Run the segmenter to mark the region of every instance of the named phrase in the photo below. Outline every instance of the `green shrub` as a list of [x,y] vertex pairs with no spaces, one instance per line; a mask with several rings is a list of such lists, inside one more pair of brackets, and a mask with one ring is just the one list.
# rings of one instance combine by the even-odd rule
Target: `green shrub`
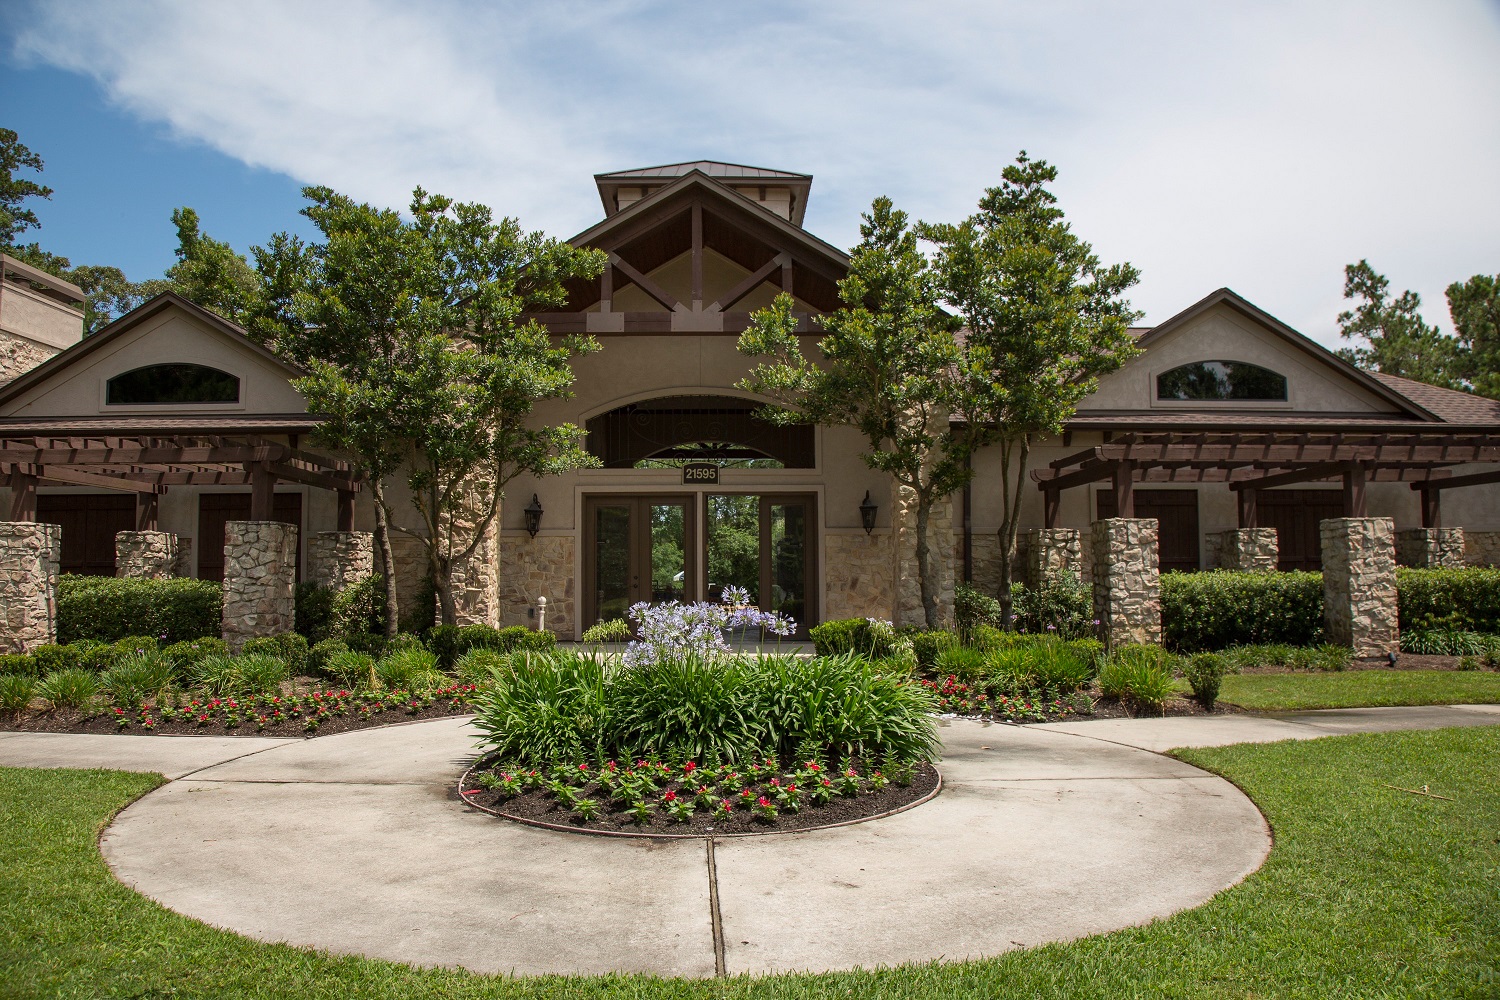
[[31,653],[36,665],[36,672],[43,676],[57,671],[75,668],[80,665],[79,646],[75,645],[47,644],[34,648]]
[[171,689],[176,667],[171,659],[156,651],[141,651],[117,657],[112,665],[100,678],[101,686],[109,691],[117,704],[132,708],[139,706],[152,697]]
[[1329,644],[1315,646],[1291,648],[1283,659],[1284,665],[1297,670],[1340,671],[1346,669],[1353,661],[1353,648]]
[[113,664],[116,654],[112,645],[94,640],[79,640],[65,646],[70,652],[77,666],[97,674],[103,673]]
[[291,676],[303,675],[306,671],[309,652],[307,638],[296,631],[273,636],[257,637],[246,641],[241,650],[242,654],[268,655],[282,660]]
[[194,683],[211,697],[224,697],[233,693],[238,689],[240,681],[239,669],[236,658],[226,653],[215,653],[201,658],[194,664],[191,675]]
[[295,590],[295,631],[312,643],[328,637],[333,617],[333,606],[338,593],[335,589],[310,583],[299,583]]
[[1035,589],[1016,584],[1012,588],[1012,603],[1015,629],[1019,632],[1054,636],[1065,639],[1078,639],[1094,636],[1093,600],[1091,588],[1084,585],[1075,573],[1064,571],[1044,581],[1042,585]]
[[161,652],[173,660],[180,675],[191,676],[197,663],[207,656],[214,655],[228,655],[228,645],[223,639],[206,637],[199,639],[175,643],[164,648]]
[[1048,642],[1038,644],[1027,650],[1030,679],[1033,685],[1051,696],[1058,696],[1070,694],[1083,688],[1094,678],[1096,671],[1094,658],[1069,642]]
[[364,578],[335,595],[331,601],[329,618],[325,637],[344,638],[355,634],[368,633],[383,634],[385,622],[383,590],[383,581],[378,575]]
[[1105,655],[1104,642],[1094,638],[1083,638],[1069,641],[1067,645],[1079,655],[1085,658],[1096,673]]
[[[400,632],[422,635],[426,635],[434,625],[436,620],[436,591],[430,578],[424,576],[419,582],[413,599],[400,606],[401,616],[398,626]],[[380,622],[384,621],[383,605],[385,600],[379,589],[384,585],[377,576],[375,599],[378,605],[376,616]]]
[[977,649],[988,651],[992,651],[1008,647],[1024,640],[1018,633],[1005,631],[995,626],[987,624],[980,624],[973,627],[967,644]]
[[438,668],[436,656],[424,648],[418,647],[398,650],[388,654],[375,664],[375,676],[388,690],[419,690],[441,686],[447,679]]
[[108,642],[145,633],[169,643],[219,634],[221,626],[222,587],[216,582],[181,578],[158,580],[67,575],[58,580],[57,627],[59,642],[70,643],[82,638]]
[[1500,644],[1500,637],[1467,630],[1434,628],[1424,630],[1402,631],[1400,638],[1400,647],[1403,652],[1421,655],[1473,656],[1483,656],[1492,648]]
[[871,620],[864,618],[853,618],[826,622],[808,631],[819,656],[834,656],[850,653],[861,655],[876,660],[892,657],[894,633],[887,624],[885,628],[873,628]]
[[518,625],[499,629],[500,650],[505,651],[545,651],[555,648],[557,640],[555,634],[549,631],[541,631]]
[[383,654],[387,644],[387,639],[383,634],[364,632],[357,632],[343,635],[339,637],[351,650],[368,654],[373,657],[377,657]]
[[630,640],[631,634],[629,623],[623,618],[598,622],[584,631],[582,638],[585,643],[596,644],[612,642],[626,642]]
[[1319,642],[1322,632],[1322,579],[1320,573],[1294,572],[1235,572],[1219,570],[1208,572],[1162,574],[1160,587],[1163,642],[1170,649],[1185,652],[1221,650],[1231,646],[1272,643],[1306,646]]
[[352,689],[372,686],[375,660],[371,655],[357,651],[348,650],[332,654],[325,663],[325,671],[344,686]]
[[553,633],[533,630],[523,626],[511,626],[501,629],[478,624],[465,626],[438,625],[428,633],[427,646],[436,656],[441,669],[451,671],[459,658],[471,649],[489,649],[501,652],[520,650],[543,650],[555,648],[557,638]]
[[1201,652],[1187,656],[1183,662],[1183,672],[1191,687],[1195,696],[1207,711],[1212,711],[1218,696],[1226,664],[1224,657],[1214,653]]
[[138,653],[156,652],[161,648],[158,640],[151,636],[131,635],[117,640],[111,644],[113,654],[116,659]]
[[667,660],[631,669],[595,653],[567,652],[512,657],[510,669],[476,699],[477,723],[488,745],[506,758],[539,764],[578,758],[619,759],[654,756],[680,760],[733,761],[774,751],[787,760],[800,749],[818,746],[830,757],[856,755],[873,761],[888,755],[901,762],[933,758],[938,749],[931,696],[918,685],[857,655],[809,658],[786,656]]
[[273,695],[279,693],[282,684],[287,678],[289,670],[288,664],[278,656],[252,653],[241,655],[233,659],[236,685],[236,690],[255,695]]
[[941,653],[958,645],[958,638],[954,633],[940,630],[922,630],[918,629],[906,634],[913,645],[913,650],[920,668],[932,669]]
[[49,672],[37,686],[36,693],[47,701],[55,708],[77,708],[89,702],[97,693],[99,685],[96,676],[88,671],[77,668],[67,668]]
[[1001,623],[1001,605],[997,598],[968,584],[960,584],[955,589],[955,612],[960,638],[966,643],[971,641],[976,627],[982,625],[998,628]]
[[309,674],[316,676],[331,676],[328,666],[329,660],[335,655],[350,651],[348,646],[342,639],[324,639],[313,645],[309,652],[306,668]]
[[26,709],[34,696],[36,681],[29,673],[0,673],[0,709],[18,714]]
[[1099,682],[1101,693],[1105,696],[1127,701],[1140,708],[1160,712],[1173,690],[1169,656],[1160,647],[1142,646],[1124,646],[1107,658],[1100,671]]
[[35,677],[39,672],[37,663],[32,655],[24,654],[0,654],[0,675],[17,675]]
[[965,682],[974,682],[985,677],[989,669],[987,651],[971,647],[955,645],[944,649],[939,652],[933,665],[934,671],[941,675],[952,675]]
[[1398,615],[1401,631],[1450,630],[1500,634],[1500,568],[1417,569],[1397,568]]
[[508,670],[512,655],[488,649],[473,649],[463,654],[458,660],[455,666],[455,673],[463,682],[477,685],[489,681],[496,672]]

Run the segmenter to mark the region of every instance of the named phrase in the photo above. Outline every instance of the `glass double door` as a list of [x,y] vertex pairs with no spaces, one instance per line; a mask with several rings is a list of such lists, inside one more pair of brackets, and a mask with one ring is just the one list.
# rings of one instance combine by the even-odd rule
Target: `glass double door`
[[696,494],[586,497],[585,501],[585,624],[625,616],[629,607],[640,601],[721,601],[728,587],[742,588],[752,606],[785,614],[797,621],[800,636],[815,622],[815,495]]

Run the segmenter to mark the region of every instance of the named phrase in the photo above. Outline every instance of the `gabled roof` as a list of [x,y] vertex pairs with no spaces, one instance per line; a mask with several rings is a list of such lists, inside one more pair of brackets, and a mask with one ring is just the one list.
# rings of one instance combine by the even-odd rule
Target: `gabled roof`
[[1222,287],[1167,320],[1145,332],[1137,338],[1136,345],[1144,349],[1167,334],[1183,327],[1216,306],[1225,305],[1266,328],[1291,345],[1337,371],[1345,377],[1393,405],[1413,419],[1424,421],[1440,421],[1444,419],[1415,399],[1370,373],[1360,369],[1251,303],[1227,287]]
[[623,188],[638,188],[648,195],[655,193],[663,185],[695,173],[713,179],[730,187],[787,188],[792,193],[789,208],[791,222],[799,226],[803,223],[812,180],[812,175],[709,160],[699,160],[599,174],[595,175],[596,186],[607,217],[621,212],[619,194]]
[[812,181],[811,175],[709,160],[700,160],[596,174],[595,179],[667,178],[683,176],[695,170],[716,178],[776,179]]
[[1436,386],[1398,376],[1375,372],[1371,376],[1433,413],[1444,422],[1470,425],[1481,424],[1500,424],[1500,400]]
[[176,308],[203,322],[225,337],[284,371],[289,379],[305,376],[306,372],[248,337],[243,328],[173,292],[165,292],[154,297],[97,332],[49,359],[0,388],[0,406],[33,387],[50,379],[57,373],[91,355],[141,324],[167,310]]

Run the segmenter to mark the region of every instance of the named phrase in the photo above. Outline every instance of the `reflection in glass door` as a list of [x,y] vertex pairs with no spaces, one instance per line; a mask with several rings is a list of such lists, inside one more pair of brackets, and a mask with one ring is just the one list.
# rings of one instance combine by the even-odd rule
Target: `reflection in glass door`
[[726,586],[742,587],[749,595],[750,603],[762,609],[782,612],[799,622],[799,636],[805,636],[816,607],[808,598],[814,591],[814,557],[811,527],[815,500],[812,496],[710,494],[706,497],[705,592],[709,601],[719,601]]
[[642,600],[654,603],[691,599],[688,589],[696,562],[691,511],[694,497],[630,497],[586,497],[585,508],[585,548],[586,564],[584,606],[585,627],[599,621],[626,617],[629,607]]

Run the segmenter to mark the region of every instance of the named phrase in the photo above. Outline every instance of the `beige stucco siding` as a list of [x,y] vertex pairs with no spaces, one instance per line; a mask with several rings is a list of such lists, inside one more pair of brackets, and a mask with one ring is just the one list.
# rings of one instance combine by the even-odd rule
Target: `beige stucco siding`
[[1334,367],[1224,305],[1218,305],[1190,323],[1151,342],[1148,351],[1101,380],[1099,390],[1079,404],[1079,412],[1099,410],[1150,410],[1158,412],[1203,407],[1202,403],[1161,402],[1155,399],[1156,375],[1190,362],[1220,360],[1248,362],[1278,372],[1288,378],[1288,399],[1285,403],[1237,401],[1227,405],[1238,411],[1351,413],[1397,412],[1388,401],[1358,385]]
[[82,339],[83,317],[81,309],[67,305],[16,282],[0,280],[0,331],[16,335],[51,349],[49,354],[68,347]]

